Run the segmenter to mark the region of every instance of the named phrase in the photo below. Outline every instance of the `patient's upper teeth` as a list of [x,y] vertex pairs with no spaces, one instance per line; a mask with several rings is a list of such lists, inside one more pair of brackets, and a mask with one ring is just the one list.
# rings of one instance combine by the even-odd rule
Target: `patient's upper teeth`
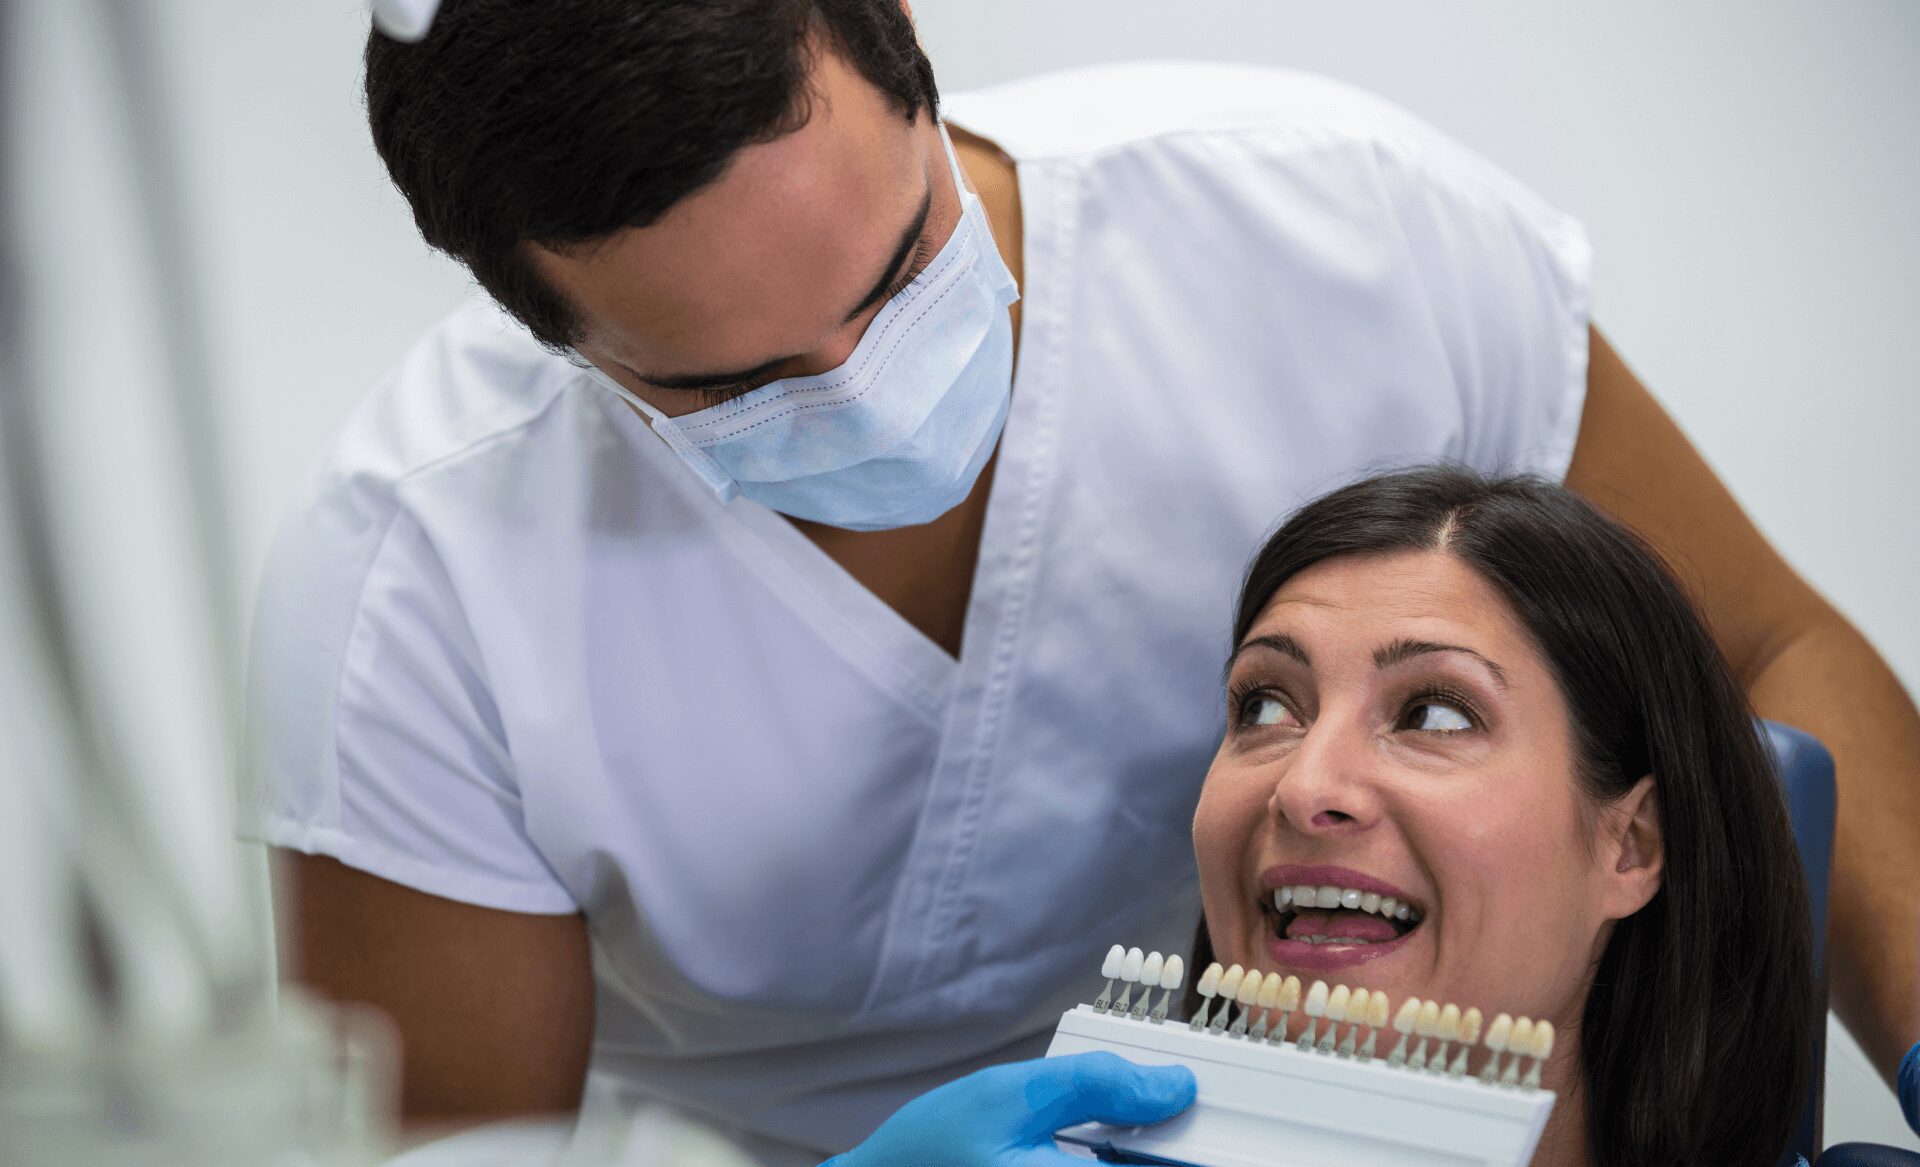
[[1297,885],[1294,889],[1293,903],[1296,908],[1312,908],[1316,906],[1317,900],[1317,889],[1308,885]]
[[1354,909],[1359,908],[1362,900],[1363,893],[1353,889],[1343,889],[1340,894],[1340,907],[1347,909]]
[[1395,918],[1403,921],[1408,919],[1411,914],[1411,909],[1410,905],[1404,904],[1400,904],[1396,907],[1395,914]]
[[1273,895],[1273,903],[1276,910],[1283,911],[1288,910],[1292,902],[1293,889],[1289,886],[1274,890]]
[[1317,907],[1324,909],[1331,909],[1340,906],[1341,889],[1331,885],[1321,886],[1317,891]]
[[1392,918],[1398,903],[1397,899],[1390,897],[1384,897],[1379,901],[1378,911],[1383,917]]
[[1369,892],[1362,895],[1359,906],[1363,912],[1374,913],[1378,908],[1382,898],[1378,893]]

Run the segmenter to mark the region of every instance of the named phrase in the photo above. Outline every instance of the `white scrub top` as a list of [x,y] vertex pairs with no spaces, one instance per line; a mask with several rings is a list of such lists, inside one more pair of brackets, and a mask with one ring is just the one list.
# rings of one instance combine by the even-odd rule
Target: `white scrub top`
[[1239,575],[1264,533],[1300,503],[1371,470],[1436,459],[1561,477],[1575,439],[1586,375],[1589,251],[1580,226],[1400,109],[1348,87],[1291,72],[1192,65],[1135,65],[1066,73],[948,99],[950,119],[1001,144],[1018,163],[1026,252],[1017,374],[957,662],[856,582],[781,517],[745,498],[723,506],[618,398],[483,303],[464,308],[429,334],[352,418],[276,543],[259,616],[254,689],[266,771],[258,834],[439,896],[523,913],[585,913],[591,925],[598,1002],[588,1105],[663,1099],[741,1131],[767,1163],[808,1163],[847,1148],[908,1098],[983,1062],[1040,1054],[1060,1011],[1092,992],[1109,944],[1184,950],[1199,915],[1188,823],[1225,715],[1219,682]]

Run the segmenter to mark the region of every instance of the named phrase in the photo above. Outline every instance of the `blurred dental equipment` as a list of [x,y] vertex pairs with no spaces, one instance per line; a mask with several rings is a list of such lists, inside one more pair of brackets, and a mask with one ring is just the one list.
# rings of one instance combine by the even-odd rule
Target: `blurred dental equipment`
[[406,42],[417,42],[425,37],[439,6],[440,0],[373,0],[372,9],[374,20],[381,32],[394,39]]
[[[147,436],[174,473],[157,488],[182,502],[186,610],[166,613],[200,650],[171,664],[176,685],[194,689],[206,723],[191,727],[218,766],[172,770],[150,763],[112,697],[115,677],[153,645],[124,644],[105,654],[87,633],[86,590],[77,587],[62,502],[72,478],[103,467],[56,453],[43,375],[54,354],[36,351],[35,308],[46,264],[30,250],[20,138],[33,115],[20,74],[51,11],[0,1],[0,53],[8,86],[0,100],[0,154],[9,162],[0,210],[0,636],[9,649],[0,655],[0,949],[0,1141],[11,1164],[361,1164],[382,1158],[389,1141],[391,1043],[376,1018],[276,998],[263,873],[231,842],[239,719],[239,609],[211,401],[213,380],[165,90],[155,69],[148,4],[103,1],[60,12],[86,32],[92,81],[108,98],[111,147],[124,161],[124,199],[141,252],[118,270],[137,278],[161,348],[152,385],[134,387],[160,397],[169,428]],[[153,490],[124,466],[126,491]],[[145,590],[152,581],[127,579],[126,592]]]
[[[218,380],[205,321],[184,177],[159,56],[156,0],[27,5],[0,0],[0,442],[0,1156],[11,1167],[129,1167],[177,1163],[208,1167],[359,1167],[388,1162],[397,1150],[396,1041],[384,1017],[278,989],[264,856],[234,842],[236,796],[250,768],[241,762],[240,606],[215,401]],[[650,1109],[544,1125],[485,1128],[409,1151],[403,1162],[579,1167],[745,1167],[720,1137],[667,1111]],[[154,349],[135,378],[116,378],[102,355],[54,350],[59,296],[78,287],[87,325],[120,295],[150,329]],[[157,520],[167,528],[166,554],[102,568],[79,549],[76,528],[124,529]],[[105,241],[124,216],[131,242],[75,252],[46,236],[46,204],[86,196],[116,222],[88,223]],[[48,142],[82,139],[105,154],[117,188],[81,191],[47,165]],[[70,425],[76,402],[56,374],[85,364],[95,429]],[[55,93],[28,67],[65,52],[82,57]],[[383,21],[411,19],[422,33],[434,4],[383,4]],[[148,734],[157,722],[192,744],[182,765]],[[88,511],[86,485],[106,481],[110,513]],[[154,668],[173,703],[152,709]],[[61,102],[98,107],[91,122]],[[132,609],[133,638],[113,623]]]

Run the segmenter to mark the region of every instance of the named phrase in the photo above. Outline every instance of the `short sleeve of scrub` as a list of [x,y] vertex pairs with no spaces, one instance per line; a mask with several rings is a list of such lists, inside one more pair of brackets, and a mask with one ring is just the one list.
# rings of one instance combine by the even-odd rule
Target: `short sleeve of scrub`
[[1588,356],[1591,250],[1582,226],[1491,165],[1436,134],[1418,138],[1394,137],[1378,143],[1380,169],[1389,211],[1403,237],[1460,394],[1464,425],[1460,460],[1485,473],[1530,472],[1561,481],[1571,459],[1585,397]]
[[278,542],[264,582],[251,680],[254,721],[265,743],[254,764],[266,767],[261,793],[248,815],[252,833],[267,843],[340,860],[350,866],[435,895],[488,907],[531,913],[571,913],[578,908],[526,834],[511,756],[461,605],[424,531],[401,505],[350,507],[337,503],[304,510]]

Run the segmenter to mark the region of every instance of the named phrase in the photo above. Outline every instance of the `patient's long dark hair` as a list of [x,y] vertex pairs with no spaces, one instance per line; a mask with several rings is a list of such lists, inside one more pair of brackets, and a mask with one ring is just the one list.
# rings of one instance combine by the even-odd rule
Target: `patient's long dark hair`
[[1457,557],[1502,592],[1555,674],[1574,731],[1579,781],[1596,805],[1617,801],[1645,774],[1654,774],[1664,855],[1663,887],[1639,913],[1618,922],[1597,968],[1580,1031],[1590,1150],[1607,1167],[1773,1164],[1781,1156],[1808,1094],[1818,1015],[1807,891],[1783,799],[1743,693],[1692,604],[1655,555],[1632,535],[1560,486],[1529,477],[1491,477],[1444,466],[1373,477],[1324,496],[1292,515],[1249,566],[1235,621],[1234,643],[1240,643],[1274,594],[1295,574],[1335,557],[1437,549]]

